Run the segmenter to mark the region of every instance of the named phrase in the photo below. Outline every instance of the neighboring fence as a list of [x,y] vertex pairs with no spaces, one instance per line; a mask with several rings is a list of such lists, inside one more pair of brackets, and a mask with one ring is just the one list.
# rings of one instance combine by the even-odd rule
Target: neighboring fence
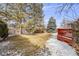
[[72,45],[73,40],[73,36],[72,33],[73,33],[72,29],[64,29],[58,28],[57,31],[58,32],[57,39],[65,42],[69,44],[70,45]]

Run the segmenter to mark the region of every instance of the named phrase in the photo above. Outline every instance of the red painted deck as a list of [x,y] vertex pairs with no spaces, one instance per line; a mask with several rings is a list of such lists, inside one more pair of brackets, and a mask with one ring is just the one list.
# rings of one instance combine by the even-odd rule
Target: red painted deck
[[57,39],[65,42],[69,44],[70,45],[72,45],[73,40],[72,31],[73,33],[72,29],[57,29],[58,35],[57,34]]

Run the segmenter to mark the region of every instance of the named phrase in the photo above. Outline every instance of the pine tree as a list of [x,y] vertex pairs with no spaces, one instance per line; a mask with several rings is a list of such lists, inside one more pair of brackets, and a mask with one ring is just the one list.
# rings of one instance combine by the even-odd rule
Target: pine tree
[[48,22],[47,28],[47,32],[51,32],[52,33],[56,31],[56,20],[52,17],[51,17]]

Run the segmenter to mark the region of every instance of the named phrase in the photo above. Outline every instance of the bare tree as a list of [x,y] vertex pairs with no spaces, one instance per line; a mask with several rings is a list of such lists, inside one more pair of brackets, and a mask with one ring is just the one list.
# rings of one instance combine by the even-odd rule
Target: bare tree
[[[57,8],[56,12],[62,15],[63,14],[68,17],[72,19],[74,19],[78,17],[79,17],[79,16],[76,11],[77,10],[76,6],[79,7],[79,4],[77,3],[60,3],[62,4],[57,4]],[[70,12],[72,12],[72,14],[70,15],[67,14]]]
[[[9,3],[11,4],[1,4],[0,8],[2,6],[4,7],[2,7],[0,11],[0,15],[5,17],[9,19],[7,20],[16,20],[18,25],[19,25],[19,28],[22,34],[22,21],[26,18],[24,17],[28,17],[27,16],[25,9],[27,9],[24,7],[28,4],[24,4],[18,3],[20,4],[14,3],[16,4],[13,3]],[[3,5],[4,5],[5,6],[3,6]]]

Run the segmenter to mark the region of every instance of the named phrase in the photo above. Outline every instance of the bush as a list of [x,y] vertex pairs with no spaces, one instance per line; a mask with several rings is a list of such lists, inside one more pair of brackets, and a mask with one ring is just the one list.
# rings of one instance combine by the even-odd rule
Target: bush
[[33,34],[35,30],[35,24],[33,19],[32,19],[28,20],[28,21],[26,25],[26,30],[29,34]]
[[29,19],[26,25],[26,31],[30,34],[43,33],[44,33],[44,29],[45,30],[43,26],[39,24],[38,25],[36,24],[34,19],[30,19],[30,21]]
[[8,36],[8,28],[6,23],[1,20],[0,21],[0,37],[4,39],[3,40]]

